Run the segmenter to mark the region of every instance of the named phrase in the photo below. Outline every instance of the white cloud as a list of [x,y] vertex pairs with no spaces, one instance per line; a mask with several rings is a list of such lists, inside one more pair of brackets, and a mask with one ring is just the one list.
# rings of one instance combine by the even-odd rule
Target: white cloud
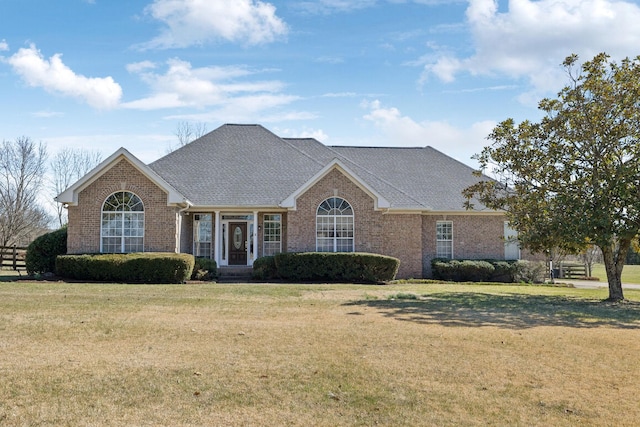
[[145,9],[146,13],[165,24],[165,28],[160,35],[149,42],[140,46],[142,48],[180,48],[222,40],[248,45],[256,45],[272,42],[288,33],[288,28],[284,21],[276,15],[276,9],[272,4],[254,0],[209,0],[205,1],[191,0],[156,0]]
[[46,111],[40,111],[34,112],[33,111],[32,116],[40,118],[52,118],[64,116],[64,113],[45,110]]
[[430,146],[451,156],[468,165],[477,167],[476,163],[470,159],[472,155],[479,153],[487,144],[486,137],[497,124],[492,121],[485,121],[474,123],[469,129],[459,129],[447,122],[441,121],[426,121],[418,122],[407,116],[403,115],[397,108],[392,107],[384,108],[379,100],[362,102],[361,106],[370,111],[362,117],[371,122],[383,133],[386,140],[385,144],[391,146],[402,146],[419,147]]
[[430,71],[434,74],[444,82],[449,83],[455,80],[455,74],[462,68],[462,64],[457,58],[449,57],[441,57],[437,62],[430,67]]
[[4,39],[0,41],[0,51],[7,51],[9,50],[9,46],[5,39]]
[[315,59],[315,62],[321,63],[334,64],[339,64],[344,62],[344,59],[340,57],[336,56],[322,56]]
[[128,72],[135,74],[136,74],[142,73],[150,69],[154,69],[156,68],[156,64],[150,61],[143,61],[135,63],[127,64],[126,68]]
[[256,75],[273,70],[251,70],[245,67],[233,66],[220,67],[216,66],[195,68],[188,62],[173,58],[162,65],[146,62],[128,64],[127,69],[141,78],[150,88],[150,94],[146,97],[120,104],[124,108],[140,110],[151,110],[188,107],[200,110],[192,113],[170,115],[165,119],[174,119],[207,122],[270,122],[286,120],[309,120],[317,115],[302,111],[287,111],[283,109],[294,102],[300,100],[299,96],[284,93],[285,84],[278,80],[257,80]]
[[288,128],[282,129],[276,127],[273,132],[282,137],[293,138],[313,138],[321,142],[326,143],[330,139],[328,135],[321,129],[310,129],[305,127],[301,130],[292,129]]
[[377,3],[377,0],[316,0],[314,1],[299,1],[294,3],[295,7],[307,13],[314,14],[328,14],[338,12],[347,12],[367,8],[373,6]]
[[507,12],[499,12],[496,0],[471,0],[466,15],[475,51],[472,56],[461,58],[451,54],[443,54],[425,67],[425,73],[434,75],[446,82],[453,81],[460,72],[485,75],[500,74],[515,78],[526,77],[538,91],[556,90],[565,77],[559,65],[570,53],[577,53],[585,60],[590,59],[598,52],[605,51],[615,57],[637,56],[637,47],[640,43],[640,7],[632,2],[607,0],[510,0]]
[[350,97],[354,97],[358,95],[354,92],[329,92],[331,93],[326,93],[321,95],[321,97],[326,98],[335,98]]
[[138,74],[143,81],[148,84],[152,92],[149,97],[121,104],[126,108],[145,110],[179,107],[187,107],[204,108],[210,106],[249,104],[256,102],[263,102],[262,108],[271,108],[274,104],[291,102],[295,97],[280,93],[285,85],[281,82],[276,80],[254,81],[246,81],[241,79],[258,73],[242,67],[231,66],[225,67],[209,67],[193,68],[189,62],[176,59],[172,59],[166,62],[167,68],[163,74],[156,71],[158,66],[150,62],[144,62],[127,65],[127,69],[134,74]]
[[35,87],[41,87],[49,92],[76,98],[95,108],[102,109],[109,109],[117,106],[122,95],[122,89],[111,77],[99,78],[89,78],[75,73],[61,61],[61,54],[56,54],[47,60],[41,54],[33,44],[28,48],[22,48],[6,60],[28,85]]

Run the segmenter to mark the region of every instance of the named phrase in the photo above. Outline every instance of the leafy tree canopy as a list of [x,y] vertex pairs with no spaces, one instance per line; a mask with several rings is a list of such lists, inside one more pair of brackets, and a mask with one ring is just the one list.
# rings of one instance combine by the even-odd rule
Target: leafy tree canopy
[[578,252],[593,243],[602,250],[609,286],[609,300],[623,300],[620,277],[628,249],[640,230],[640,57],[611,63],[607,54],[602,53],[578,67],[578,55],[570,55],[563,63],[570,81],[554,99],[545,98],[539,102],[539,109],[545,113],[540,122],[525,121],[516,125],[513,119],[507,119],[496,126],[488,137],[493,143],[476,156],[483,170],[494,173],[496,179],[485,179],[463,191],[468,200],[467,208],[473,208],[472,198],[476,198],[488,208],[505,210],[512,226],[518,231],[521,245],[537,253],[556,247],[569,252]]

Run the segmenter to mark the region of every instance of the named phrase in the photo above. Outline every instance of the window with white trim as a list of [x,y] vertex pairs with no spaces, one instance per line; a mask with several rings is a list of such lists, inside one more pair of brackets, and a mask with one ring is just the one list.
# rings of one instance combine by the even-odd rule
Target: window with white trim
[[101,217],[101,252],[106,253],[121,253],[142,252],[144,249],[144,207],[140,198],[133,193],[126,191],[120,191],[109,196],[103,203]]
[[335,197],[327,199],[321,203],[317,209],[316,220],[316,250],[319,252],[354,252],[354,216],[353,209],[347,201],[341,198]]
[[453,259],[453,225],[452,221],[437,221],[436,226],[436,258],[442,258]]
[[194,227],[193,225],[194,243],[193,254],[195,257],[212,258],[212,214],[194,214]]
[[265,214],[263,218],[263,252],[262,256],[270,256],[275,254],[281,252],[281,228],[282,214]]

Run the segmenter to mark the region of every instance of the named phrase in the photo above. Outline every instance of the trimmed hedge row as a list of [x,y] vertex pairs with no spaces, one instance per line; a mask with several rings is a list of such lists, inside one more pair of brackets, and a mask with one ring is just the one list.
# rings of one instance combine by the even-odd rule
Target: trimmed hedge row
[[65,227],[60,229],[43,235],[37,238],[28,245],[25,260],[26,271],[28,275],[47,273],[53,273],[55,270],[55,260],[58,255],[66,254],[67,250],[67,228]]
[[253,268],[252,275],[253,279],[258,280],[273,280],[279,278],[275,261],[275,256],[264,256],[256,259],[253,263]]
[[302,282],[307,281],[352,282],[379,283],[395,279],[400,261],[396,258],[381,255],[365,253],[349,253],[305,252],[303,253],[280,253],[272,257],[264,257],[257,259],[254,263],[254,278],[264,280],[279,278],[287,281]]
[[207,258],[195,257],[195,262],[193,270],[191,277],[192,280],[209,281],[217,279],[217,265],[216,261],[212,259]]
[[485,281],[494,282],[512,283],[517,281],[520,268],[518,261],[493,260],[454,260],[437,258],[432,260],[431,264],[432,268],[432,274],[434,279],[460,282],[468,281],[475,282],[481,282]]
[[56,258],[56,275],[71,279],[123,283],[183,283],[191,277],[194,266],[194,256],[187,254],[163,253],[132,253],[128,254],[103,254],[81,255],[61,255]]

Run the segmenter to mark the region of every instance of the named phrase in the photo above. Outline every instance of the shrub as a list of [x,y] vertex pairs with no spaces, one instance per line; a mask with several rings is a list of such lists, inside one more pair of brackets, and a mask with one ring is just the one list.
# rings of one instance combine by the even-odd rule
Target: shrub
[[252,278],[256,280],[272,280],[278,278],[278,274],[275,260],[275,256],[265,256],[257,259],[253,262]]
[[479,260],[446,260],[439,259],[432,261],[432,270],[434,278],[444,280],[461,282],[462,281],[472,281],[476,282],[489,280],[495,270],[494,266],[490,262]]
[[519,265],[517,261],[494,260],[455,260],[436,258],[431,261],[432,267],[432,274],[434,279],[462,282],[463,281],[471,281],[475,282],[484,281],[511,283],[518,280]]
[[547,270],[545,262],[534,262],[521,260],[517,262],[517,271],[515,275],[515,281],[521,282],[532,283],[543,283],[545,275]]
[[191,277],[192,280],[210,281],[217,279],[217,264],[215,260],[207,258],[197,257],[195,260],[193,271]]
[[494,271],[488,281],[495,282],[512,283],[517,281],[516,278],[518,270],[518,261],[493,260],[486,260],[494,266]]
[[325,281],[336,282],[340,281],[355,282],[378,283],[393,280],[398,270],[400,261],[396,258],[381,255],[364,253],[331,253],[308,252],[304,253],[282,253],[275,255],[276,273],[283,279],[291,281]]
[[191,276],[194,265],[194,256],[187,254],[163,253],[133,253],[129,254],[60,255],[56,261],[56,273],[60,276],[71,279],[126,283],[183,283]]
[[25,258],[26,270],[29,275],[44,273],[51,273],[55,271],[55,260],[58,255],[66,254],[67,250],[67,229],[65,227],[60,229],[43,235],[37,238],[32,242],[28,246]]
[[495,267],[491,263],[484,261],[465,260],[461,262],[460,271],[464,281],[482,282],[488,281],[495,271]]

